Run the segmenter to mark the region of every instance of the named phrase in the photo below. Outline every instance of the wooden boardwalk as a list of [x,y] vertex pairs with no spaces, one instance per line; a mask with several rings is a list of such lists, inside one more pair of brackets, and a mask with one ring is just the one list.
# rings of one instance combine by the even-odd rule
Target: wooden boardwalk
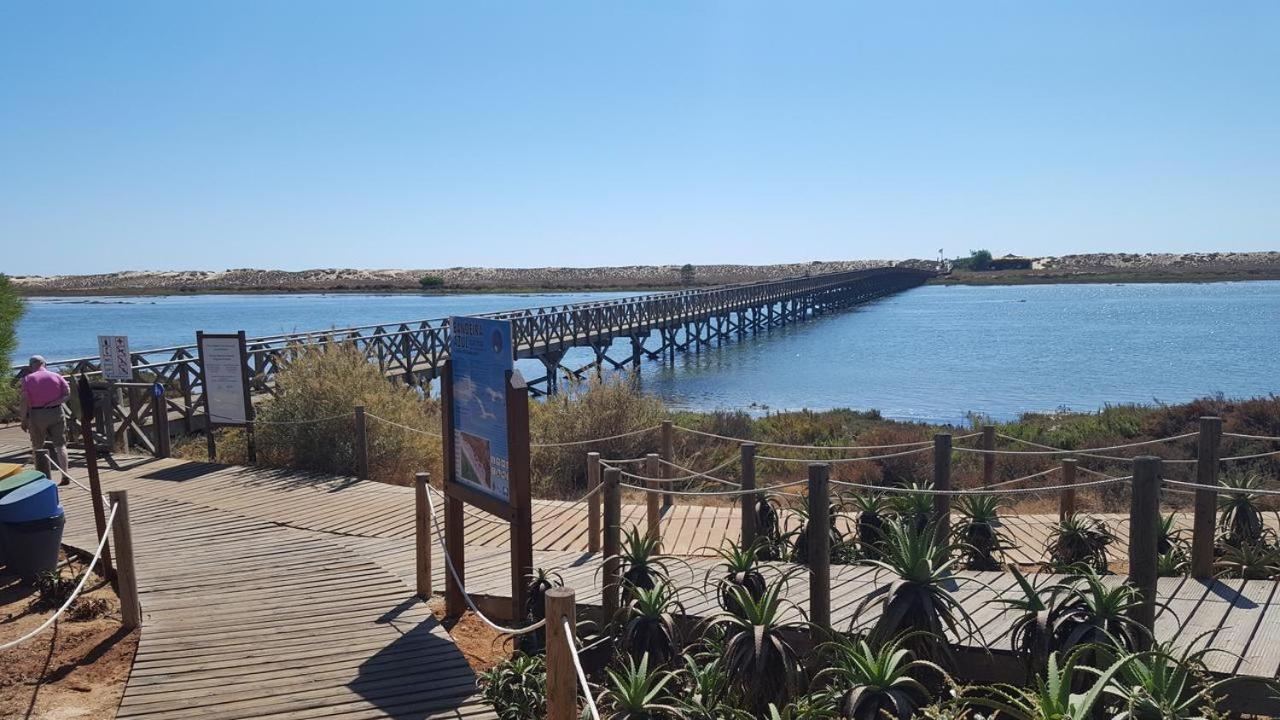
[[[490,717],[475,698],[474,677],[449,637],[412,593],[414,565],[413,490],[407,488],[299,472],[147,458],[122,458],[102,475],[105,488],[130,490],[145,622],[137,661],[120,709],[120,717],[302,718],[307,717]],[[1157,623],[1158,638],[1188,641],[1208,631],[1204,642],[1227,651],[1208,658],[1215,672],[1273,679],[1280,673],[1280,584],[1268,581],[1205,582],[1169,577],[1158,582],[1165,603]],[[538,501],[535,513],[535,565],[560,572],[584,605],[599,604],[599,556],[586,553],[586,523],[582,505]],[[715,598],[701,587],[713,559],[695,552],[737,535],[737,516],[734,508],[676,505],[663,518],[667,550],[690,555],[687,566],[676,569],[690,615],[713,613]],[[468,587],[473,593],[498,598],[510,595],[506,527],[476,518],[467,520]],[[955,589],[979,625],[978,638],[956,638],[962,642],[1004,648],[1011,618],[994,599],[1014,584],[1010,574],[964,573]],[[840,629],[865,627],[876,620],[875,612],[854,614],[863,597],[888,583],[867,566],[837,566],[832,569],[833,625]],[[69,518],[68,541],[84,546],[93,542],[87,495],[74,487],[62,491]],[[1018,516],[1004,522],[1024,548],[1022,561],[1037,562],[1049,516]],[[807,581],[792,581],[786,595],[799,609],[807,606]],[[443,588],[443,560],[434,544],[433,588]],[[623,517],[643,527],[644,506],[628,503]],[[1113,525],[1122,539],[1127,530],[1115,515]]]

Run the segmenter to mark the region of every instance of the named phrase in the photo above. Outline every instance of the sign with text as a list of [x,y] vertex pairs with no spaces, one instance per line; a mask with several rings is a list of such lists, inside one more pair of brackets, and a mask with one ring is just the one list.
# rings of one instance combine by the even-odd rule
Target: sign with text
[[249,397],[246,377],[243,336],[237,335],[217,335],[200,333],[197,339],[204,384],[204,399],[210,422],[219,425],[243,425],[249,422]]
[[100,365],[104,379],[111,381],[129,381],[133,379],[133,370],[129,345],[128,337],[120,335],[98,335],[98,342],[100,357]]
[[510,471],[508,445],[507,398],[507,379],[514,366],[510,321],[454,316],[451,320],[450,361],[452,380],[453,481],[473,488],[504,501],[510,500]]

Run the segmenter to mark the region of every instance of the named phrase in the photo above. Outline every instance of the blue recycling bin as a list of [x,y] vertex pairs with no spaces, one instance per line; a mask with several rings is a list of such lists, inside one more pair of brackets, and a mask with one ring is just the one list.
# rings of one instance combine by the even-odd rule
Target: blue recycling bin
[[[0,500],[14,491],[36,480],[46,479],[44,474],[35,470],[25,470],[0,480]],[[7,556],[5,548],[4,533],[0,530],[0,565],[7,565]]]
[[56,484],[46,478],[28,482],[0,497],[0,533],[4,539],[6,564],[27,582],[33,582],[41,572],[56,569],[65,522],[64,510],[60,504]]

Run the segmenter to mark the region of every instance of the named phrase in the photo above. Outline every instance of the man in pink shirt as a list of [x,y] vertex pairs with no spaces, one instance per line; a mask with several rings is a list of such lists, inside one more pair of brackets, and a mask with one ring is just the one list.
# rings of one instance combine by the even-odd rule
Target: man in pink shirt
[[[70,388],[66,379],[59,374],[46,370],[44,358],[37,355],[30,358],[27,374],[21,379],[22,428],[29,433],[34,450],[42,448],[46,440],[53,442],[55,449],[55,460],[62,469],[68,468],[66,445],[66,425],[62,406],[70,398]],[[69,483],[69,477],[62,473],[62,485]]]

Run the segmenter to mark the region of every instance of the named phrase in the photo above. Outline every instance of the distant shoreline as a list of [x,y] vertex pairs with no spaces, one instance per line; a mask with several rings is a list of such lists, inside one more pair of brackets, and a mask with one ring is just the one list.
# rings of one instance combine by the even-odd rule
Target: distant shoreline
[[[488,293],[498,294],[612,292],[648,293],[879,267],[891,265],[935,268],[937,262],[921,260],[861,260],[759,265],[669,265],[580,268],[475,268],[366,270],[358,269],[323,269],[296,271],[245,269],[218,271],[132,271],[91,275],[12,277],[19,294],[32,297],[119,296],[156,296],[214,294],[302,294],[375,293],[441,295]],[[935,284],[960,285],[1093,284],[1128,283],[1190,283],[1280,280],[1280,251],[1240,253],[1204,253],[1094,254],[1024,259],[1031,269],[978,271],[957,271],[930,281]],[[443,286],[424,288],[419,281],[428,276]]]

